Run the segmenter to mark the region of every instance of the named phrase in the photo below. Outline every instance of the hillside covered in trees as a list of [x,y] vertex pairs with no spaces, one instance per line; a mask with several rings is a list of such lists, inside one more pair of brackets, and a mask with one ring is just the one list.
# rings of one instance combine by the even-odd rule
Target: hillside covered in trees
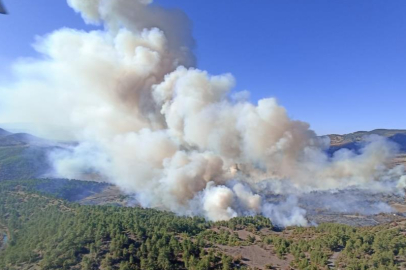
[[50,142],[25,133],[12,133],[0,128],[0,181],[10,179],[28,179],[42,176],[48,172],[51,167],[48,161],[48,152],[56,148],[56,143]]
[[0,246],[0,269],[110,269],[197,269],[277,269],[406,269],[406,221],[373,227],[356,228],[337,224],[322,224],[317,227],[294,227],[281,230],[273,227],[270,220],[260,216],[235,218],[227,221],[213,223],[197,217],[179,217],[172,213],[135,207],[99,206],[82,205],[66,200],[77,186],[74,180],[63,188],[63,192],[57,188],[43,189],[48,180],[26,180],[22,181],[4,181],[0,183],[0,232],[3,236]]

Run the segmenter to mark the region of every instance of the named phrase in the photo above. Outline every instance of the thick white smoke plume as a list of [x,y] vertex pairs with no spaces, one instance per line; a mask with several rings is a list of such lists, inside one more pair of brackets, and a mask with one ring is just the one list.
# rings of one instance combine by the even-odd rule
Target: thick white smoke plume
[[[195,60],[192,52],[194,43],[191,33],[191,23],[184,13],[176,10],[167,10],[152,4],[150,0],[68,0],[68,4],[83,17],[87,23],[104,23],[105,30],[87,32],[65,28],[56,31],[38,40],[34,48],[43,56],[39,59],[19,62],[14,66],[17,82],[1,89],[2,122],[27,122],[35,124],[36,134],[59,139],[80,141],[78,146],[52,153],[56,174],[63,177],[80,178],[96,174],[136,196],[143,206],[161,208],[188,215],[202,215],[211,220],[226,220],[239,215],[265,214],[274,222],[283,225],[306,225],[305,212],[291,195],[286,202],[275,204],[267,203],[263,195],[270,191],[263,188],[283,183],[278,193],[290,194],[306,191],[354,186],[383,188],[377,180],[387,177],[386,163],[396,150],[394,146],[379,137],[372,140],[359,155],[343,149],[330,158],[324,151],[330,142],[316,136],[307,123],[290,119],[285,109],[272,98],[262,99],[255,105],[245,100],[243,94],[229,94],[235,83],[231,74],[215,76],[194,68]],[[401,169],[394,177],[398,179],[403,173]],[[263,181],[277,181],[266,186]]]

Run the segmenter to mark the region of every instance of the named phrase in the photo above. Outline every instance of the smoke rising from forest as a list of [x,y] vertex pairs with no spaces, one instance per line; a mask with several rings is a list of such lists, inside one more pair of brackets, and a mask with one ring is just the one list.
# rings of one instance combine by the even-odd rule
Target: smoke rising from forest
[[[19,60],[13,67],[17,78],[12,84],[0,87],[0,104],[4,110],[0,118],[5,121],[34,123],[37,135],[81,142],[72,148],[55,151],[50,155],[53,162],[55,176],[82,179],[95,175],[117,185],[130,194],[134,194],[142,206],[170,210],[183,215],[201,215],[210,220],[226,220],[239,215],[263,214],[279,225],[307,225],[306,211],[299,206],[295,194],[317,190],[340,189],[353,186],[396,193],[396,185],[406,185],[402,167],[388,170],[386,163],[396,154],[397,146],[382,138],[372,136],[369,143],[358,153],[343,149],[330,156],[325,151],[329,145],[329,140],[316,136],[307,123],[291,119],[285,109],[274,98],[260,99],[256,105],[248,101],[245,92],[231,94],[236,82],[231,74],[213,75],[195,68],[194,43],[191,21],[182,11],[161,8],[147,0],[68,0],[68,4],[83,17],[86,23],[104,25],[103,30],[86,31],[63,28],[38,39],[34,48],[41,54],[37,59]],[[265,195],[271,192],[288,195],[286,201],[279,203],[268,203]]]

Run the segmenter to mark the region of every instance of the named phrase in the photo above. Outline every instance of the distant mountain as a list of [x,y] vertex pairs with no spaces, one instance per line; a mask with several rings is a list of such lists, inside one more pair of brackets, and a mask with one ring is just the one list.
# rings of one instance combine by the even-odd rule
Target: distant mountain
[[334,134],[327,135],[330,139],[330,152],[334,152],[340,149],[345,148],[352,150],[357,150],[362,147],[362,145],[366,142],[366,138],[371,135],[377,135],[382,136],[387,138],[391,141],[396,143],[399,145],[399,149],[402,153],[406,153],[406,130],[392,129],[376,129],[371,131],[359,131],[352,133],[340,135]]
[[[51,165],[48,158],[48,154],[52,151],[58,148],[64,148],[69,145],[73,145],[76,143],[60,143],[47,140],[25,133],[13,133],[0,128],[0,180],[27,179],[42,177],[47,175],[51,169]],[[345,148],[357,151],[362,147],[365,141],[365,137],[369,135],[378,135],[386,137],[390,140],[398,144],[401,152],[402,156],[397,157],[396,164],[401,163],[406,163],[406,130],[377,129],[372,131],[360,131],[348,134],[340,135],[336,134],[326,135],[331,139],[331,144],[328,152],[331,154],[340,149]]]
[[0,128],[0,138],[4,136],[6,136],[11,134],[13,134],[5,130]]
[[3,136],[1,136],[1,130],[0,133],[0,146],[16,146],[21,145],[19,146],[26,145],[43,145],[43,146],[47,145],[52,144],[50,141],[43,139],[37,137],[26,133],[11,133],[4,130],[3,131],[5,132]]
[[359,131],[352,133],[341,135],[334,134],[326,135],[330,138],[332,147],[333,146],[337,145],[341,145],[354,142],[359,142],[364,140],[365,136],[372,135],[377,135],[390,138],[392,136],[401,134],[402,135],[406,135],[406,130],[388,129],[374,129],[376,130],[368,131]]
[[49,171],[51,167],[48,158],[48,153],[57,147],[57,144],[47,140],[36,137],[26,133],[13,133],[0,128],[0,181],[10,179],[28,179],[42,176]]

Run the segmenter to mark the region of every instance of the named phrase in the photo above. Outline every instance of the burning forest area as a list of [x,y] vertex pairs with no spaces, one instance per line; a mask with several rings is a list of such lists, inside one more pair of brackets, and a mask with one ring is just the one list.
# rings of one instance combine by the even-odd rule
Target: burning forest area
[[[291,113],[273,96],[254,100],[248,90],[239,90],[236,78],[230,73],[212,75],[198,65],[197,42],[192,34],[193,24],[185,12],[147,0],[67,0],[68,5],[85,26],[82,30],[64,27],[36,38],[34,45],[36,57],[18,59],[11,64],[11,78],[0,82],[0,123],[6,123],[0,131],[0,269],[16,269],[225,269],[406,269],[406,130],[385,129],[319,136],[308,123]],[[24,132],[11,128],[22,123]]]

